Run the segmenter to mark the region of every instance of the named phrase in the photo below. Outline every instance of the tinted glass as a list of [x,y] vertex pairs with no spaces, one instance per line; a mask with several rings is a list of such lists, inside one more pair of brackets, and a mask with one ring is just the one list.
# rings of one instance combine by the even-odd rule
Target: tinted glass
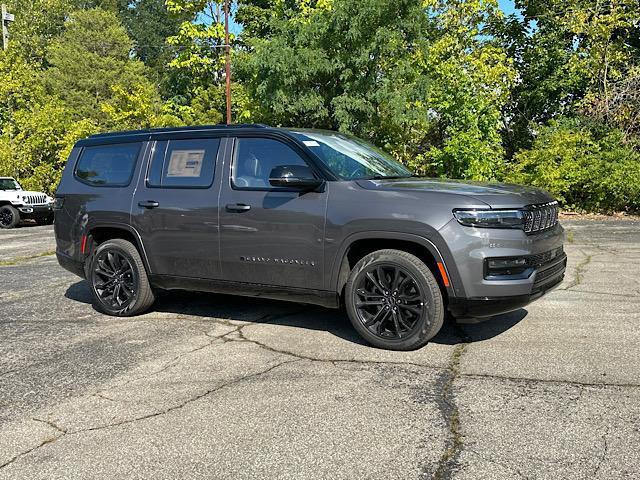
[[196,188],[206,188],[212,185],[216,160],[220,139],[190,139],[188,140],[175,140],[156,142],[152,161],[149,171],[147,182],[149,186]]
[[77,178],[86,183],[98,186],[125,186],[129,184],[131,179],[141,145],[140,143],[129,143],[125,144],[120,144],[86,147],[83,150],[77,165],[75,173]]
[[269,183],[269,177],[273,168],[284,165],[294,165],[307,166],[306,162],[291,148],[280,141],[264,138],[238,138],[236,144],[232,177],[233,185],[239,188],[273,188]]
[[0,190],[16,190],[20,188],[17,182],[13,179],[0,179]]
[[394,159],[390,155],[374,146],[356,137],[346,135],[335,132],[301,131],[291,132],[314,152],[331,171],[340,178],[348,180],[371,178],[398,178],[411,177],[412,173],[405,167]]

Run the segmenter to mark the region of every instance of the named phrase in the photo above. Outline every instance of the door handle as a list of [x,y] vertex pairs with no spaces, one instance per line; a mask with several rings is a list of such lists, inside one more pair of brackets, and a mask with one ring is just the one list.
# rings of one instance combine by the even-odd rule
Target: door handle
[[149,209],[155,208],[159,206],[159,202],[151,200],[147,200],[149,201],[142,201],[138,202],[138,206],[141,207]]
[[226,210],[230,212],[245,212],[250,210],[252,206],[248,205],[239,203],[237,204],[227,204],[226,206]]

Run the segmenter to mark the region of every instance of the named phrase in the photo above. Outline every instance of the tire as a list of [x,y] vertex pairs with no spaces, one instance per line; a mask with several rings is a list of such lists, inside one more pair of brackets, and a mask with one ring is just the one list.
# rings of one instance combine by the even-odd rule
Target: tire
[[139,253],[133,244],[123,239],[112,239],[100,244],[91,257],[87,275],[96,308],[106,314],[121,317],[132,316],[140,314],[147,310],[155,302],[155,297],[149,282],[145,268]]
[[348,315],[356,331],[371,345],[384,349],[406,351],[420,348],[436,335],[443,325],[445,309],[441,291],[431,270],[416,256],[400,250],[385,249],[373,252],[362,258],[352,269],[345,288],[345,303]]
[[44,217],[39,217],[35,218],[36,224],[39,225],[51,225],[54,220],[54,216],[55,215],[51,214]]
[[20,216],[19,211],[10,205],[5,205],[0,208],[0,228],[7,229],[15,228],[19,224],[20,220]]

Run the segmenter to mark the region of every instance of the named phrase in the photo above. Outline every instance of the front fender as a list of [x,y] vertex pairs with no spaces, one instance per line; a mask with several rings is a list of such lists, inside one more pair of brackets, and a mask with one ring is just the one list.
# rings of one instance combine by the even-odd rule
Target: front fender
[[330,284],[331,288],[339,293],[343,272],[343,266],[347,253],[352,245],[359,240],[399,240],[413,243],[425,248],[429,251],[436,261],[442,263],[450,282],[450,286],[446,288],[449,296],[464,296],[464,291],[460,277],[452,255],[446,244],[442,238],[434,238],[438,235],[436,233],[433,238],[428,238],[418,235],[410,233],[389,231],[377,231],[374,230],[358,232],[350,235],[342,241],[332,262],[331,269],[331,277]]

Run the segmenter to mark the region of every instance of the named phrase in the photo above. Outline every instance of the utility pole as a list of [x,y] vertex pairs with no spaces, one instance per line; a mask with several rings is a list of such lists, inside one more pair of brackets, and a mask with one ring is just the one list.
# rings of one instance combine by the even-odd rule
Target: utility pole
[[9,39],[8,24],[14,21],[14,15],[9,13],[8,13],[6,4],[2,4],[1,7],[2,36],[2,44],[3,50],[7,50],[8,46]]
[[229,0],[225,0],[224,4],[225,26],[225,61],[226,83],[226,123],[231,125],[231,83],[230,60],[230,51],[229,28]]

